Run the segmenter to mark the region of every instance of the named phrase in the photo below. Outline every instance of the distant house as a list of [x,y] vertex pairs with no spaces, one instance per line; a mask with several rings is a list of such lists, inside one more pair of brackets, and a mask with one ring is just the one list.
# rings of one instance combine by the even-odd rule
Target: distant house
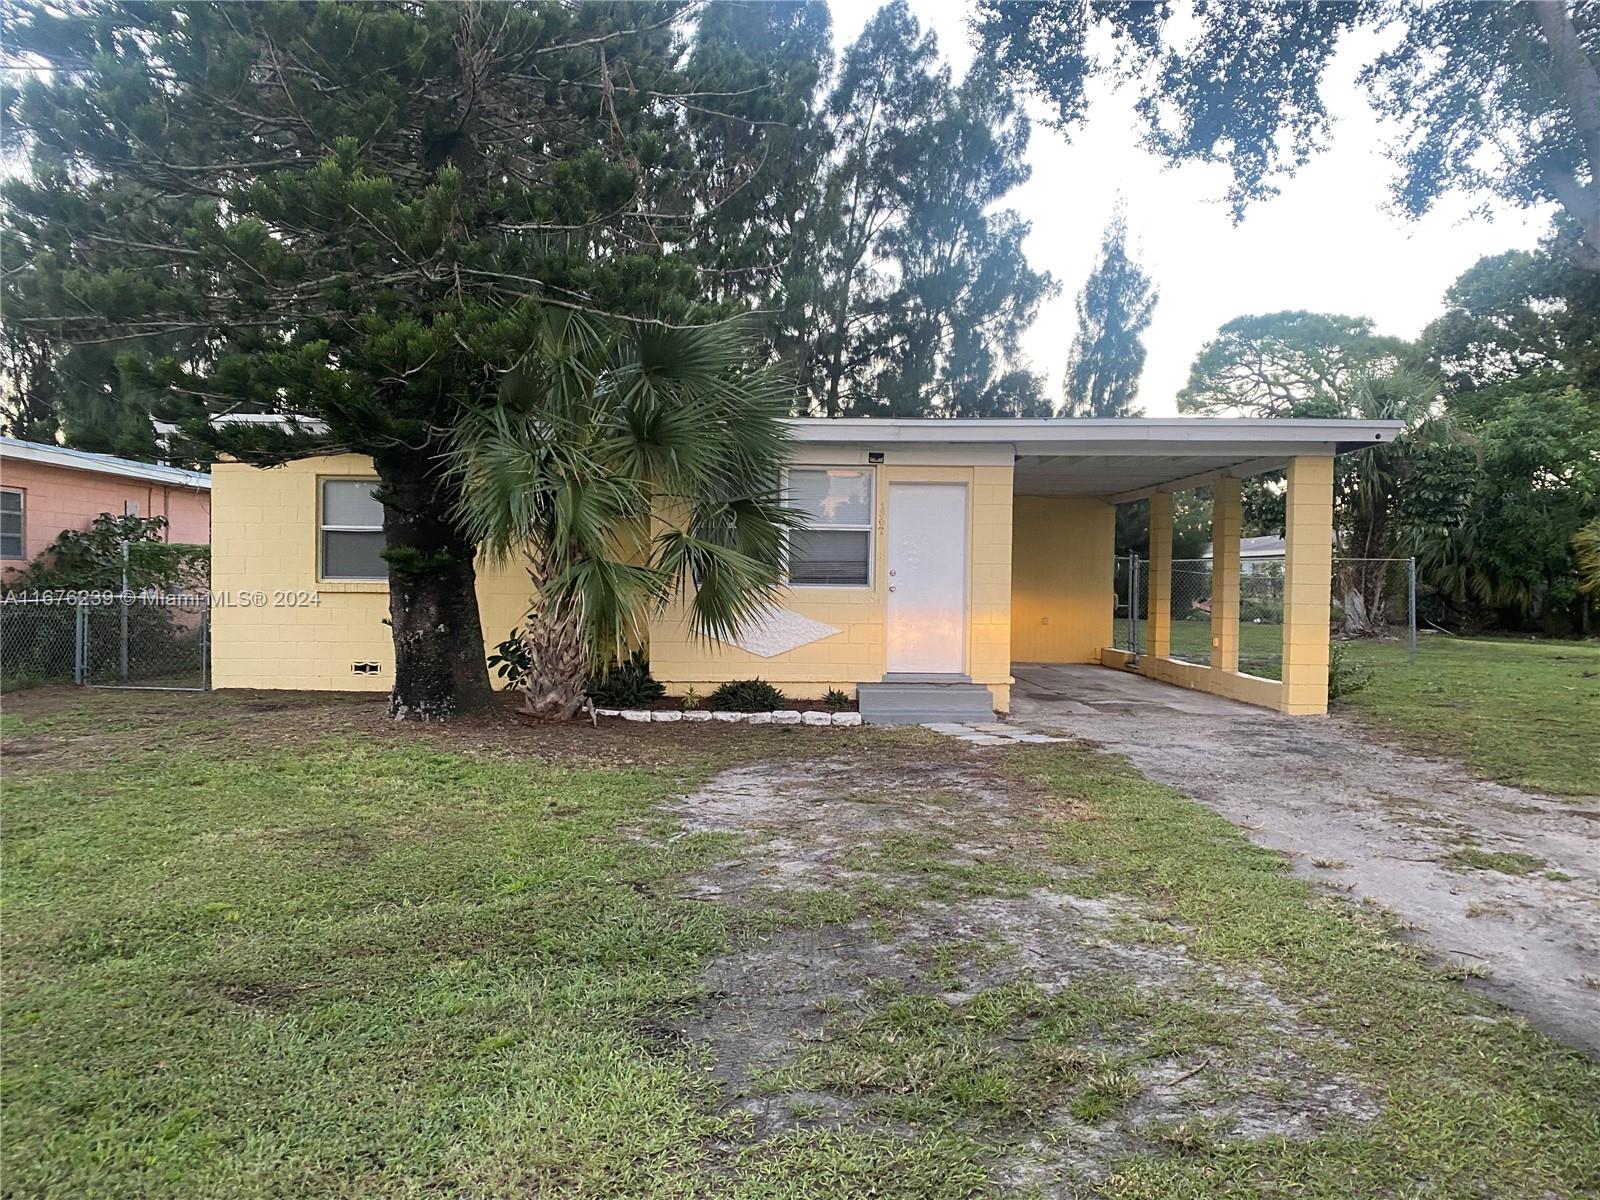
[[[1269,563],[1281,565],[1284,558],[1287,544],[1284,537],[1263,536],[1240,538],[1240,569],[1242,575],[1251,575],[1266,569]],[[1208,544],[1203,555],[1204,559],[1211,560],[1213,555],[1212,545]]]
[[0,577],[9,578],[45,549],[65,530],[86,530],[100,514],[167,518],[166,540],[177,543],[210,544],[211,480],[209,474],[0,436]]

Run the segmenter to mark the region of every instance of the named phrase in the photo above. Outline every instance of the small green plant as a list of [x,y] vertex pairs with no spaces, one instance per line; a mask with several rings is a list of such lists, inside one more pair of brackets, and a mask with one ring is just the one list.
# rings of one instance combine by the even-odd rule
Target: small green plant
[[712,708],[721,711],[744,712],[764,712],[787,708],[788,701],[781,691],[771,684],[758,678],[749,680],[733,681],[723,684],[712,693],[709,702]]
[[529,667],[529,660],[526,644],[519,631],[513,629],[487,658],[487,666],[496,677],[501,680],[501,687],[505,690],[514,690],[520,687],[526,679]]
[[1447,868],[1455,870],[1481,870],[1494,871],[1510,875],[1526,875],[1547,865],[1545,860],[1535,855],[1511,851],[1486,851],[1474,846],[1465,846],[1454,851],[1440,860]]
[[834,711],[839,711],[849,708],[851,703],[850,699],[841,689],[829,689],[825,694],[822,702],[825,708]]
[[647,657],[642,650],[635,650],[625,662],[614,663],[604,672],[590,680],[587,693],[596,706],[612,708],[638,708],[658,702],[665,694],[665,686],[651,676]]
[[694,687],[688,687],[680,698],[680,705],[683,710],[687,711],[699,708],[703,698]]
[[1374,674],[1371,668],[1352,659],[1349,655],[1350,648],[1346,643],[1335,642],[1330,646],[1328,694],[1330,701],[1348,697],[1361,691],[1369,685]]

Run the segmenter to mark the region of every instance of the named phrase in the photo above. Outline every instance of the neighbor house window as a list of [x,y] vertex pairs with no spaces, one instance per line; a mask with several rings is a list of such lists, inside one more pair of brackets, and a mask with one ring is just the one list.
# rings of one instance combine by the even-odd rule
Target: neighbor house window
[[387,580],[387,567],[380,555],[384,547],[382,506],[373,494],[378,480],[327,479],[322,481],[321,512],[321,578],[333,580]]
[[794,586],[866,586],[870,583],[874,505],[872,471],[859,468],[792,469],[789,474],[789,503],[807,515],[808,526],[793,531],[789,537],[788,581]]
[[0,490],[0,559],[22,559],[24,555],[24,492],[19,489],[6,488]]

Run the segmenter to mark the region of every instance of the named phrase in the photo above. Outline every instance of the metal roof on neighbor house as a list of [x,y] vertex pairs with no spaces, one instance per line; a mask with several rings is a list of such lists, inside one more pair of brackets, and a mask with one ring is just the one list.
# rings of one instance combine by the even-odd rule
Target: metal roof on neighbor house
[[154,482],[209,491],[212,477],[205,473],[13,438],[0,436],[0,462],[9,459],[34,462],[70,469],[139,479]]

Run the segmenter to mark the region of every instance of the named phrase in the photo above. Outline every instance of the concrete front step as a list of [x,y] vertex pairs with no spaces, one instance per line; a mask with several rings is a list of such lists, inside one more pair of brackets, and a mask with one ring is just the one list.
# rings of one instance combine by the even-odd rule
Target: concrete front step
[[993,721],[994,717],[992,697],[987,687],[968,683],[892,683],[858,685],[858,706],[864,723],[883,725],[923,724],[933,722],[960,723]]

